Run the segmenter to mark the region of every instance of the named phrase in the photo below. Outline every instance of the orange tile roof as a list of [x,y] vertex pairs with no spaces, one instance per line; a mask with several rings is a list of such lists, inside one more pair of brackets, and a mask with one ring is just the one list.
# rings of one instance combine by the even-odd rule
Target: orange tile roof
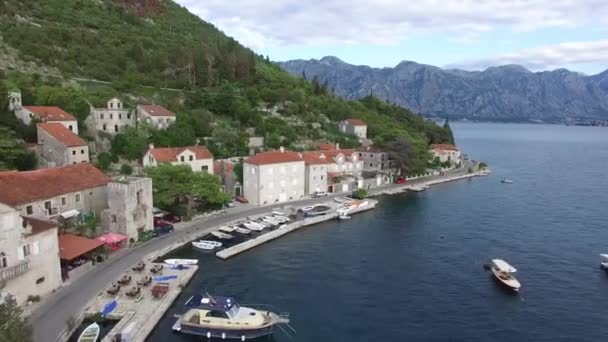
[[347,121],[354,126],[367,126],[366,122],[360,119],[349,119],[345,120]]
[[157,162],[162,163],[168,163],[172,162],[179,161],[178,155],[187,150],[194,152],[197,160],[204,159],[211,159],[214,157],[208,149],[204,146],[200,145],[194,146],[179,147],[167,148],[151,148],[150,152]]
[[69,261],[74,259],[106,244],[102,241],[91,239],[71,234],[63,234],[58,237],[59,242],[60,256],[61,259]]
[[0,172],[0,202],[13,206],[50,198],[69,193],[98,187],[108,183],[112,180],[101,171],[88,163],[80,163],[62,167],[42,169],[38,170],[21,172],[15,171],[10,171]]
[[161,106],[155,105],[140,105],[141,108],[146,111],[149,115],[154,116],[170,116],[175,117],[176,115],[175,113]]
[[444,150],[446,150],[459,151],[458,147],[452,144],[433,144],[432,146],[431,144],[431,149]]
[[76,121],[77,119],[72,115],[66,112],[60,108],[55,106],[24,106],[24,108],[35,114],[38,118],[44,122],[49,121]]
[[259,153],[254,156],[250,157],[245,160],[245,163],[253,164],[258,165],[273,164],[282,163],[303,161],[300,156],[299,153],[291,151],[283,151],[285,152],[277,151],[270,151],[268,152]]
[[36,126],[45,131],[63,144],[68,147],[79,146],[83,146],[88,144],[84,140],[67,128],[62,124],[58,123],[40,123]]
[[306,152],[301,152],[302,158],[305,162],[306,165],[312,165],[331,164],[332,162],[323,152],[319,151],[310,151]]
[[[229,174],[233,172],[234,168],[234,163],[225,160],[224,163],[224,168],[225,174]],[[215,160],[214,163],[214,174],[216,175],[220,175],[221,171],[221,161]]]
[[57,227],[55,224],[42,220],[30,217],[23,217],[24,220],[30,225],[32,229],[31,234],[32,235],[38,234],[50,229],[52,229]]

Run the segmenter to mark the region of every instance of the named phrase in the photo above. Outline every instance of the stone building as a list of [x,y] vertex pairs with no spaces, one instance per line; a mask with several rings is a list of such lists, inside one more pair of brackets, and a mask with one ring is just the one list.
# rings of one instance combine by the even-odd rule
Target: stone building
[[234,167],[237,162],[229,159],[222,160],[214,160],[214,174],[218,176],[222,187],[223,191],[233,196],[242,196],[242,187],[236,176],[234,172]]
[[107,188],[108,192],[108,200],[109,208],[103,212],[104,227],[113,232],[125,235],[130,242],[138,241],[142,233],[152,231],[154,227],[152,210],[153,206],[153,198],[152,179],[143,177],[122,177],[109,183]]
[[461,162],[461,151],[455,145],[451,144],[432,144],[430,152],[433,159],[438,158],[440,162],[448,162],[458,164]]
[[310,151],[301,153],[302,158],[305,162],[305,195],[311,195],[318,191],[328,192],[328,169],[330,164],[332,163],[322,151]]
[[104,132],[108,134],[113,135],[123,131],[127,127],[134,127],[136,124],[136,116],[131,110],[124,108],[123,103],[117,98],[115,97],[107,101],[105,108],[96,108],[91,105],[90,114],[85,121],[89,132],[93,136],[98,132]]
[[243,185],[244,195],[249,202],[255,205],[263,205],[288,201],[303,198],[305,194],[305,163],[300,154],[296,152],[287,151],[282,148],[278,151],[274,151],[259,153],[245,160],[243,166]]
[[31,124],[32,120],[43,123],[60,123],[75,134],[78,134],[78,123],[76,118],[59,107],[53,106],[24,106],[22,107],[20,103],[14,103],[15,108],[16,108],[14,112],[18,119],[27,125]]
[[7,205],[0,203],[0,281],[3,285],[0,289],[0,299],[5,296],[10,295],[14,296],[20,305],[24,304],[30,296],[45,296],[61,286],[62,281],[61,276],[57,230],[55,225],[36,219],[20,215],[19,211]]
[[357,119],[347,119],[342,121],[338,125],[340,131],[347,134],[351,134],[356,135],[360,139],[367,139],[367,124],[363,120]]
[[174,165],[189,165],[194,172],[207,172],[213,175],[214,171],[213,156],[209,150],[203,145],[169,148],[157,148],[151,143],[148,150],[143,157],[142,162],[144,167],[156,167],[158,164],[167,163]]
[[157,129],[165,129],[176,121],[176,114],[161,106],[155,105],[137,105],[137,113],[139,122],[145,122],[149,124],[153,127]]
[[363,163],[363,171],[367,178],[375,177],[376,179],[374,186],[378,186],[384,184],[392,182],[401,173],[394,160],[389,159],[388,153],[374,146],[369,146],[362,149],[358,150],[359,156]]
[[39,147],[38,150],[41,163],[49,167],[63,166],[85,162],[89,162],[89,149],[88,145],[84,140],[61,124],[57,123],[39,123],[37,126],[37,134]]

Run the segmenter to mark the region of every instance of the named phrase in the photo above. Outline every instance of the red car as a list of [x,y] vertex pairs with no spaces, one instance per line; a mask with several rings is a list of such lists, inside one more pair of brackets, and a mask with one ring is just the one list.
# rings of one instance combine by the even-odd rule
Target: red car
[[242,196],[237,196],[235,197],[236,201],[237,201],[241,203],[248,203],[248,200]]
[[396,184],[403,184],[407,182],[407,180],[403,177],[398,177],[395,181]]
[[181,218],[178,216],[174,214],[170,213],[166,213],[166,214],[162,216],[162,219],[171,223],[176,223],[181,222]]

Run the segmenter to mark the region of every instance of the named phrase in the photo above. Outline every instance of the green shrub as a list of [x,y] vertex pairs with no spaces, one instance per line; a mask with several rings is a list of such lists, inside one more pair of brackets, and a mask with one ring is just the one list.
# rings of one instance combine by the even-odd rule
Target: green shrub
[[122,164],[120,171],[121,174],[126,175],[131,175],[133,171],[133,169],[131,165],[127,164]]

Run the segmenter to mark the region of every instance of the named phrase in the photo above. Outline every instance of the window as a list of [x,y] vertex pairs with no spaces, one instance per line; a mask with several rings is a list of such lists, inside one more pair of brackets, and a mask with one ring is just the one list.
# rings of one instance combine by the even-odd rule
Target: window
[[203,172],[208,172],[208,167],[207,165],[203,165],[201,168]]
[[143,192],[144,191],[140,190],[138,191],[137,192],[137,204],[142,204],[143,198]]
[[0,252],[0,268],[4,268],[8,267],[8,259],[5,253],[4,252]]
[[28,205],[27,207],[26,205],[26,214],[28,215],[32,215],[33,213],[33,209],[32,205]]
[[110,102],[110,107],[111,109],[114,108],[114,103],[112,102]]
[[83,148],[81,151],[81,154],[84,154],[85,152]]
[[192,155],[189,156],[189,161],[193,161],[193,159],[194,159]]
[[321,175],[320,178],[322,180],[324,180],[324,175]]
[[116,223],[117,221],[116,215],[112,215],[111,220],[112,223]]
[[119,119],[122,119],[122,114],[120,114],[118,115]]
[[45,281],[45,277],[40,277],[42,278],[38,278],[36,281],[36,284],[40,284],[44,282]]
[[31,254],[31,245],[27,244],[29,245],[25,245],[22,247],[23,251],[23,256],[26,257],[30,256]]
[[80,194],[76,194],[75,197],[75,202],[80,202]]
[[47,209],[51,209],[51,203],[50,201],[46,201],[44,204],[44,207]]
[[373,167],[373,164],[371,163],[368,165],[371,167]]
[[102,112],[100,115],[100,119],[104,119],[104,115]]
[[154,159],[150,154],[149,159],[149,163],[152,164],[153,164],[154,160]]
[[127,115],[127,119],[130,119],[131,118],[131,114],[129,112]]
[[66,197],[62,197],[61,200],[61,205],[63,206],[67,205],[67,199]]
[[72,150],[72,155],[76,155],[76,151],[74,150]]
[[102,128],[104,132],[105,131],[107,130],[106,124],[103,124]]
[[69,125],[69,130],[72,131],[73,131],[73,126],[71,125]]
[[115,132],[118,132],[119,128],[118,125],[115,125],[114,128]]
[[204,316],[209,317],[220,318],[225,319],[229,319],[228,315],[224,312],[220,311],[210,311]]
[[185,160],[184,156],[180,156],[180,161],[182,162],[186,161]]
[[113,114],[110,114],[110,119],[113,119]]

